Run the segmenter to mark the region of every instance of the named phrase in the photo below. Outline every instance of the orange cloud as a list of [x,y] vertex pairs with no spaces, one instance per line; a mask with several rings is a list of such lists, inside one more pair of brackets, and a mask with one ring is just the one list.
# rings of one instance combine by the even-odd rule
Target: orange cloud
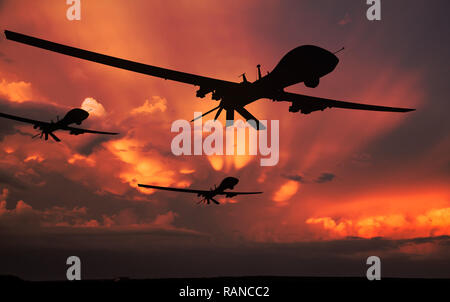
[[0,94],[6,97],[9,101],[21,103],[32,99],[32,94],[31,83],[22,81],[13,82],[9,82],[3,78],[0,83]]
[[229,172],[233,170],[239,170],[243,168],[249,164],[255,157],[250,155],[228,155],[224,156],[218,155],[211,155],[206,157],[207,158],[211,166],[214,170],[219,171]]
[[209,156],[207,156],[208,161],[210,162],[211,166],[214,170],[219,171],[223,169],[225,160],[223,156],[213,155]]
[[90,166],[95,166],[96,162],[93,158],[84,156],[79,154],[74,153],[67,161],[67,162],[71,164],[75,164],[76,162],[81,161],[85,163]]
[[290,180],[283,184],[275,193],[272,199],[274,201],[278,203],[282,203],[288,200],[294,196],[297,192],[299,188],[299,183],[296,181]]
[[14,152],[16,150],[8,146],[4,148],[5,153],[10,154]]
[[150,114],[157,111],[164,112],[167,108],[167,100],[158,96],[152,96],[152,101],[150,102],[147,98],[145,101],[143,105],[132,109],[131,113],[134,114]]
[[432,209],[422,214],[416,216],[410,217],[404,214],[395,214],[371,216],[349,219],[350,218],[334,219],[330,217],[307,218],[306,223],[312,225],[319,225],[326,231],[326,235],[331,238],[337,238],[341,237],[354,236],[366,238],[378,237],[401,238],[424,237],[433,236],[450,235],[450,208],[442,208],[440,209]]
[[34,161],[41,162],[45,159],[39,154],[32,154],[34,155],[30,155],[24,159],[24,162]]
[[181,169],[179,172],[182,174],[191,174],[195,172],[195,169]]
[[240,201],[238,199],[228,198],[223,197],[219,197],[217,200],[222,204],[236,204]]

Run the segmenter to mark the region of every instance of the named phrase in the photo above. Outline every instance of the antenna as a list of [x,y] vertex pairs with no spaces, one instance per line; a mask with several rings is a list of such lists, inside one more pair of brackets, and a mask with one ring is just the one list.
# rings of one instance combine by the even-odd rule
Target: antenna
[[257,80],[261,79],[261,70],[260,69],[261,65],[259,63],[257,66],[258,76]]
[[245,72],[239,76],[243,78],[243,82],[248,82],[246,76]]
[[340,52],[345,49],[343,46],[342,48],[332,54],[336,54]]

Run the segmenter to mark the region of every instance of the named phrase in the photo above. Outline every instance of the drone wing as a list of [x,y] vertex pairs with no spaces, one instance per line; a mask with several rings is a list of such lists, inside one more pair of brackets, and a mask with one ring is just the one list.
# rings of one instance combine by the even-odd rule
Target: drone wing
[[139,187],[155,189],[162,190],[172,191],[190,193],[194,193],[198,194],[207,193],[211,191],[203,190],[199,190],[187,189],[179,188],[165,187],[150,185],[138,184]]
[[87,133],[97,134],[112,135],[116,135],[120,133],[110,132],[108,132],[92,130],[79,128],[67,126],[65,126],[60,129],[63,130],[69,131],[70,134],[77,135]]
[[45,40],[11,31],[5,30],[5,35],[7,39],[32,46],[67,55],[123,69],[161,78],[199,86],[206,90],[211,91],[217,88],[222,87],[239,85],[238,83],[187,73],[169,69],[154,66],[114,57],[69,46]]
[[397,112],[408,112],[416,109],[392,107],[373,105],[350,102],[341,101],[298,94],[286,92],[282,92],[273,98],[277,101],[285,101],[292,102],[292,106],[290,109],[291,112],[297,112],[299,111],[304,114],[308,114],[314,111],[323,110],[327,108],[343,108],[348,109],[367,110],[374,111]]
[[237,192],[229,191],[225,191],[217,194],[220,195],[226,195],[226,197],[231,197],[239,195],[246,195],[257,194],[261,194],[264,192]]
[[35,126],[45,126],[50,124],[51,123],[36,120],[20,117],[3,113],[0,113],[0,117],[1,117],[5,118],[22,122],[32,124]]

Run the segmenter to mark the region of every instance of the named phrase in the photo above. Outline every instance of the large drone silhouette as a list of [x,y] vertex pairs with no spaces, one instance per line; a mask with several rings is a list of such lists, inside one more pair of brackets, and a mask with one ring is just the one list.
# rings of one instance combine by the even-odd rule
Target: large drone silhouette
[[217,204],[220,204],[214,197],[218,195],[223,195],[227,198],[230,198],[239,195],[260,194],[264,192],[240,192],[224,191],[228,189],[232,190],[239,181],[236,177],[225,177],[219,185],[220,186],[215,186],[214,189],[206,190],[185,189],[181,188],[164,187],[151,185],[138,184],[139,187],[155,189],[161,190],[174,191],[188,193],[194,193],[202,199],[197,203],[203,203],[210,204],[211,201]]
[[318,86],[321,78],[334,70],[339,61],[336,54],[317,46],[305,45],[295,48],[286,54],[271,72],[264,76],[261,75],[260,65],[257,65],[258,71],[258,77],[256,81],[250,83],[243,73],[241,83],[223,80],[172,70],[122,59],[61,44],[6,30],[5,34],[7,39],[55,52],[99,63],[152,76],[199,86],[195,96],[201,98],[210,93],[213,100],[219,101],[219,105],[200,116],[195,118],[199,118],[217,110],[214,120],[218,118],[222,111],[226,111],[227,126],[233,123],[235,110],[248,121],[252,120],[256,123],[249,123],[257,129],[265,129],[264,125],[244,107],[252,102],[264,98],[276,101],[284,101],[291,102],[289,112],[299,112],[306,114],[316,111],[334,107],[340,108],[379,111],[400,112],[407,112],[415,109],[381,106],[341,101],[298,94],[288,92],[283,89],[294,84],[303,82],[305,86],[313,88]]
[[60,120],[58,116],[56,122],[52,121],[46,122],[25,118],[7,114],[3,113],[0,113],[0,117],[27,123],[32,124],[34,129],[39,129],[39,133],[33,136],[33,138],[38,137],[43,138],[47,141],[49,136],[53,138],[55,141],[60,142],[60,139],[52,132],[59,130],[64,130],[69,131],[69,134],[76,135],[87,133],[100,134],[113,135],[117,135],[118,133],[98,131],[94,130],[85,129],[74,127],[68,126],[75,123],[75,124],[79,125],[89,116],[88,112],[82,109],[78,108],[74,108],[67,112],[65,116]]

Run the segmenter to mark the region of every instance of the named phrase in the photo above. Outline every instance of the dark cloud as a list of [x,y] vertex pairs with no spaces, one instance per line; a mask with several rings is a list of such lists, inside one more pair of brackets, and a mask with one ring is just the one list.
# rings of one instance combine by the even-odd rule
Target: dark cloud
[[296,174],[282,174],[282,178],[283,177],[290,180],[296,181],[302,183],[324,183],[332,181],[335,177],[335,174],[329,173],[322,173],[320,176],[313,180],[310,179],[310,180],[307,179],[303,176]]
[[332,181],[335,177],[335,175],[331,173],[323,173],[314,181],[317,183],[324,183]]
[[340,20],[338,21],[338,25],[342,25],[341,26],[351,23],[352,20],[349,14],[350,13],[346,13],[344,17]]
[[92,138],[91,138],[85,143],[77,147],[76,146],[76,151],[80,154],[85,155],[83,156],[88,156],[91,154],[105,142],[119,138],[117,137],[119,136],[101,135],[92,135]]
[[0,170],[0,185],[12,186],[13,187],[20,190],[26,190],[28,186],[14,176],[14,174],[11,170],[2,170],[4,169]]
[[290,175],[284,174],[282,176],[287,179],[303,183],[304,181],[305,183],[304,177],[299,175],[293,174],[288,174]]
[[[12,63],[13,61],[4,54],[5,53],[0,52],[0,60],[1,60],[7,63]],[[0,5],[1,7],[1,3]]]
[[[130,234],[122,236],[119,244],[116,236],[81,234],[42,234],[38,237],[19,236],[9,239],[0,251],[0,261],[1,273],[7,273],[34,280],[65,279],[65,261],[70,254],[79,256],[83,264],[83,278],[111,278],[119,275],[137,278],[228,276],[265,275],[304,276],[365,276],[367,257],[374,255],[381,257],[383,277],[450,277],[450,264],[446,258],[450,240],[449,236],[419,238],[406,240],[391,240],[382,238],[370,239],[357,238],[319,242],[273,243],[233,243],[223,244],[211,242],[206,238],[175,235],[178,243],[167,239],[169,234]],[[407,245],[429,243],[437,245],[438,249],[426,257],[418,258],[413,254],[399,253],[397,249]]]

